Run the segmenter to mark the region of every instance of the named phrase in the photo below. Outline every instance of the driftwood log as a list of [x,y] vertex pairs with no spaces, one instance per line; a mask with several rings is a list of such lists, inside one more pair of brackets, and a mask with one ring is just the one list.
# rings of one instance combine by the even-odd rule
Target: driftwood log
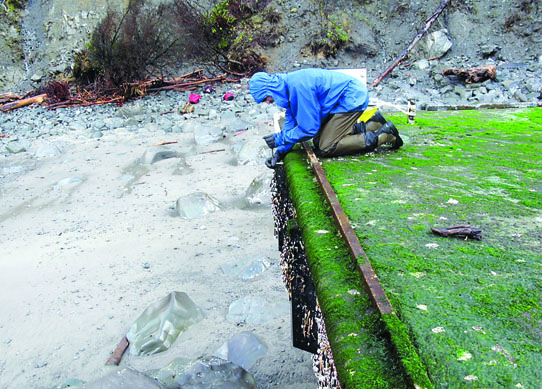
[[[192,72],[167,80],[163,78],[142,81],[124,84],[118,87],[110,89],[94,89],[95,85],[91,85],[90,89],[86,90],[77,89],[74,97],[70,96],[69,89],[60,99],[54,92],[59,88],[53,88],[47,93],[32,97],[26,98],[32,91],[28,92],[24,95],[20,96],[13,93],[0,94],[0,112],[5,112],[35,103],[39,104],[46,102],[47,108],[51,110],[70,107],[107,104],[113,103],[119,105],[123,105],[127,100],[142,97],[151,92],[158,92],[166,90],[183,91],[189,91],[196,90],[205,84],[223,83],[230,82],[239,82],[239,79],[226,77],[226,74],[210,77],[205,77],[203,69],[199,69]],[[55,84],[61,86],[59,82]]]
[[27,96],[21,96],[14,93],[9,92],[7,93],[0,94],[0,104],[4,104],[9,102],[13,102],[13,101],[22,99],[26,97]]
[[41,94],[36,96],[19,100],[14,101],[0,106],[0,111],[5,112],[22,107],[27,106],[34,103],[39,104],[43,103],[47,96],[47,94]]
[[448,68],[444,70],[442,74],[449,77],[454,76],[459,80],[466,83],[474,83],[481,82],[485,81],[489,79],[495,79],[496,75],[496,65],[486,65],[478,67],[469,69]]

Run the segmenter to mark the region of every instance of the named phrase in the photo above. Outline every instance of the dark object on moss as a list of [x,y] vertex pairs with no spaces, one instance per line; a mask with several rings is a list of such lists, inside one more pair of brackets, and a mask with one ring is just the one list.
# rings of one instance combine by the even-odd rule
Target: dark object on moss
[[443,237],[449,237],[454,236],[466,239],[470,238],[480,240],[482,239],[481,232],[481,228],[473,227],[469,225],[455,225],[457,226],[445,227],[435,227],[431,228],[432,232]]

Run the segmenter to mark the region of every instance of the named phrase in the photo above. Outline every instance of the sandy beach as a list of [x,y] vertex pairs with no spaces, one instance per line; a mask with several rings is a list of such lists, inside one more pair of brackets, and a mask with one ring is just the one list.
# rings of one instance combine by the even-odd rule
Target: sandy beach
[[[274,233],[268,185],[273,173],[262,164],[270,154],[261,137],[273,131],[273,107],[252,105],[245,84],[233,84],[203,97],[191,115],[181,115],[178,110],[187,102],[187,93],[169,93],[145,98],[122,106],[81,107],[49,112],[42,108],[27,108],[3,115],[2,154],[0,158],[0,306],[0,388],[59,388],[68,378],[91,382],[103,374],[105,362],[132,324],[147,307],[174,291],[185,292],[204,313],[204,319],[188,328],[167,351],[151,356],[124,355],[120,366],[142,371],[161,368],[177,357],[193,359],[213,354],[224,342],[240,332],[250,331],[268,350],[249,370],[259,387],[302,388],[316,387],[309,353],[292,348],[288,295],[281,280],[280,258]],[[245,297],[261,297],[267,302],[259,319],[231,317],[230,304]],[[206,214],[183,218],[183,207],[191,196],[204,194],[220,208]],[[241,277],[239,271],[257,262],[260,270]],[[220,94],[231,90],[237,98],[231,102],[222,101]]]

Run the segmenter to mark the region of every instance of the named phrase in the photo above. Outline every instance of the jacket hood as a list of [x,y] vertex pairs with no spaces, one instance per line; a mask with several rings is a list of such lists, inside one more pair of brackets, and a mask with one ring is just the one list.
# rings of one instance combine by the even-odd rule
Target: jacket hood
[[249,90],[255,101],[259,104],[268,96],[272,97],[277,105],[283,108],[287,108],[289,106],[288,99],[288,88],[281,74],[270,74],[263,72],[257,72],[249,79]]

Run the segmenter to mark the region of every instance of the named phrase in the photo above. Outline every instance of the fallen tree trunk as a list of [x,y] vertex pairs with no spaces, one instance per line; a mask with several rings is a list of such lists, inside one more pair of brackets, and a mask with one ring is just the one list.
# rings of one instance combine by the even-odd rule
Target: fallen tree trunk
[[425,22],[425,26],[418,33],[409,45],[397,59],[383,72],[375,79],[371,85],[371,87],[375,87],[398,65],[405,59],[410,51],[425,34],[429,29],[434,22],[439,16],[451,0],[444,0],[440,5],[432,16]]
[[5,112],[22,107],[30,105],[36,103],[36,104],[40,104],[46,99],[47,95],[48,94],[41,94],[36,96],[24,99],[19,100],[9,103],[0,106],[0,111]]

